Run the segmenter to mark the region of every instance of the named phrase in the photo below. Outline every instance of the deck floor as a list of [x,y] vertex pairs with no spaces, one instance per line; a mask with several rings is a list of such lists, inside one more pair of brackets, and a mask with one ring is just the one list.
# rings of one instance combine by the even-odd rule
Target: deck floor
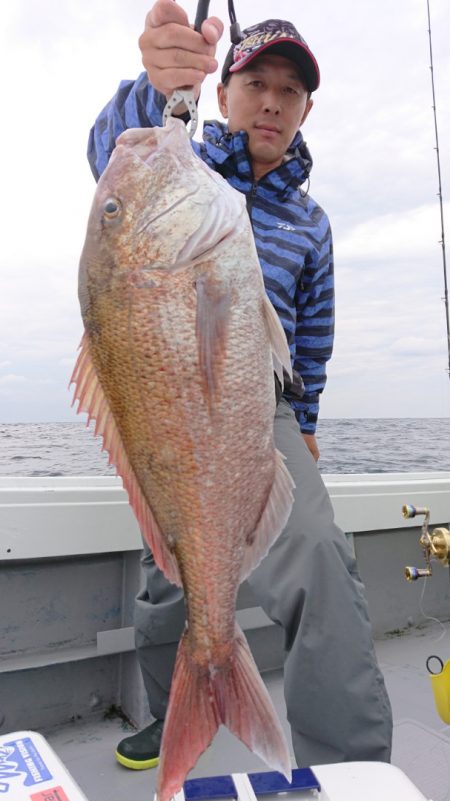
[[[430,682],[425,663],[428,656],[438,654],[445,661],[450,658],[450,623],[436,624],[378,641],[376,645],[379,661],[384,674],[394,713],[394,742],[392,762],[404,772],[425,796],[433,801],[450,801],[450,727],[444,724],[436,712]],[[122,767],[114,760],[114,752],[117,742],[132,730],[119,717],[69,725],[44,733],[52,747],[62,760],[90,801],[124,801],[128,799],[147,801],[153,797],[156,770],[132,771]],[[237,772],[246,772],[266,769],[265,765],[222,727],[208,751],[203,755],[192,772],[191,777]],[[287,733],[289,729],[285,716],[281,670],[264,674],[264,678]]]

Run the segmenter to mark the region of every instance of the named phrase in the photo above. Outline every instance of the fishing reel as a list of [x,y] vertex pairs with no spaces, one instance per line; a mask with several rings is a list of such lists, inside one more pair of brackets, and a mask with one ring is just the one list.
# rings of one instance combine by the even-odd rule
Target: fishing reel
[[450,563],[450,531],[444,527],[436,528],[430,533],[428,526],[429,526],[430,511],[427,507],[415,507],[406,503],[402,508],[402,514],[405,519],[410,519],[422,515],[424,516],[421,536],[419,542],[423,550],[426,566],[426,568],[419,568],[411,566],[405,566],[405,576],[408,581],[415,581],[420,578],[431,576],[432,572],[431,559],[436,559],[444,565],[448,567]]

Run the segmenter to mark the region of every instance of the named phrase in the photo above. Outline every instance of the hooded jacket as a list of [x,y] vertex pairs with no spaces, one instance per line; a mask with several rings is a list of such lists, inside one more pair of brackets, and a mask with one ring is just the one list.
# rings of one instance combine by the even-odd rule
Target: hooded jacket
[[[319,398],[326,382],[326,364],[332,353],[334,326],[334,289],[332,239],[328,217],[321,208],[301,187],[308,180],[312,165],[311,156],[299,130],[293,141],[283,163],[263,176],[258,182],[254,180],[247,146],[248,138],[245,132],[229,133],[227,126],[216,121],[205,122],[202,143],[193,142],[194,151],[213,169],[218,172],[236,189],[245,195],[267,293],[279,316],[289,344],[294,374],[293,383],[285,386],[284,395],[293,408],[303,433],[314,433],[318,416]],[[88,147],[88,159],[96,180],[106,167],[118,136],[127,128],[162,126],[162,113],[167,100],[149,84],[146,73],[142,73],[136,81],[122,81],[116,94],[101,112],[90,132]],[[250,392],[258,391],[250,387]]]

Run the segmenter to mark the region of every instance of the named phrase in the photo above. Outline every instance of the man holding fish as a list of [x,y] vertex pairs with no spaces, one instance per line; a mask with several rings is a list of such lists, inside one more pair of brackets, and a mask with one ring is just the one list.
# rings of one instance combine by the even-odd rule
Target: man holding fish
[[[301,187],[308,179],[313,161],[299,130],[314,105],[310,94],[319,87],[319,68],[311,50],[290,22],[269,19],[243,31],[241,43],[231,46],[224,63],[217,92],[219,109],[226,123],[206,122],[202,144],[192,143],[197,155],[245,197],[267,294],[279,316],[288,342],[293,370],[291,378],[287,378],[275,412],[274,439],[295,484],[294,501],[287,525],[266,556],[247,578],[258,603],[284,631],[285,662],[284,667],[285,696],[295,756],[299,766],[354,760],[390,760],[392,724],[390,704],[376,660],[364,589],[344,533],[334,524],[331,504],[316,465],[319,453],[315,437],[319,398],[326,382],[325,365],[331,355],[333,334],[333,268],[331,235],[326,214]],[[192,86],[197,100],[204,77],[216,71],[215,49],[224,27],[215,16],[204,21],[200,32],[194,31],[183,8],[172,0],[157,0],[147,16],[139,44],[145,71],[135,82],[125,81],[97,119],[89,140],[89,159],[96,179],[105,170],[120,133],[129,128],[161,127],[165,102],[178,87]],[[142,731],[120,742],[116,759],[128,768],[141,769],[157,765],[177,646],[186,621],[182,589],[166,580],[146,544],[143,563],[147,583],[137,598],[135,623],[137,651],[154,722]],[[247,365],[245,401],[250,411],[261,388],[253,381],[252,364]],[[173,113],[186,122],[186,108],[179,106]]]

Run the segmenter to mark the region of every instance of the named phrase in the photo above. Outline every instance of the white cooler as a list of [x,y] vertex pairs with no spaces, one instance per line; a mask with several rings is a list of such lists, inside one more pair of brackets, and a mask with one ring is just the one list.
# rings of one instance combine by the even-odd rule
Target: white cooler
[[7,801],[87,801],[86,797],[43,736],[33,731],[21,731],[0,735],[0,799]]
[[[187,780],[182,791],[175,796],[175,801],[192,801],[228,799],[236,798],[240,801],[272,801],[278,797],[284,801],[430,801],[418,790],[401,770],[389,764],[373,762],[349,762],[294,770],[292,787],[280,774],[271,772],[248,774],[246,773]],[[89,801],[56,754],[41,734],[33,731],[21,731],[0,735],[0,799],[7,801]],[[133,801],[151,801],[148,795],[144,799],[134,798]]]

